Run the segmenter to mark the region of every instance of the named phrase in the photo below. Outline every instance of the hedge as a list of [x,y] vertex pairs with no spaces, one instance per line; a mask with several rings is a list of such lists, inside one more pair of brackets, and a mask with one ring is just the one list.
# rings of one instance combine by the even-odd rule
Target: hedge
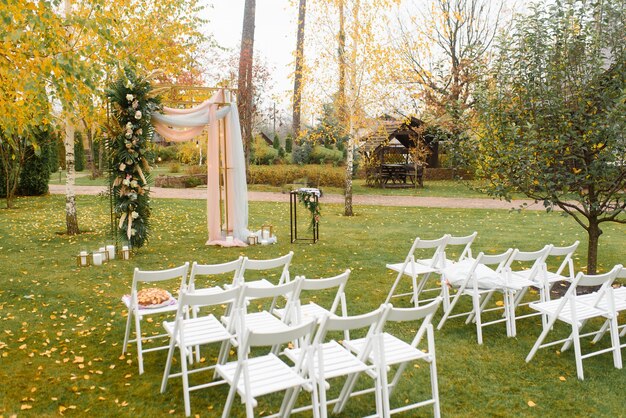
[[248,184],[267,184],[275,186],[281,186],[292,183],[303,178],[307,178],[310,184],[315,186],[338,187],[343,187],[345,180],[345,168],[337,167],[330,165],[280,165],[270,166],[250,165],[248,172]]

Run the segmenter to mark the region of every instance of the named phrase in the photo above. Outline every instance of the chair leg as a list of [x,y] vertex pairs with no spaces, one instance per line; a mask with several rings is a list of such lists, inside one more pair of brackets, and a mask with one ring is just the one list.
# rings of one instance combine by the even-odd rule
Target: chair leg
[[179,347],[181,365],[182,371],[183,389],[185,412],[186,416],[190,416],[190,397],[188,377],[187,362],[187,358],[186,351],[183,347]]
[[444,310],[444,314],[439,323],[436,328],[440,331],[443,326],[451,313],[458,302],[463,293],[464,288],[460,288],[455,295],[448,307]]
[[129,340],[132,323],[132,319],[133,311],[132,307],[129,307],[128,312],[126,325],[124,341],[122,354],[125,354]]
[[615,314],[610,321],[611,322],[610,327],[610,331],[612,343],[613,351],[614,366],[618,369],[622,369],[622,359],[621,352],[620,339],[618,333],[618,328],[617,317]]
[[441,416],[439,399],[437,367],[436,363],[435,344],[433,332],[432,325],[429,325],[428,334],[428,338],[429,352],[432,356],[432,360],[430,364],[431,382],[431,386],[432,396],[434,403],[433,405],[435,418],[439,418]]
[[577,325],[573,323],[572,328],[572,336],[575,353],[575,359],[576,363],[577,375],[578,379],[584,380],[584,374],[582,360],[581,348],[580,343],[579,330]]
[[531,361],[534,356],[549,332],[552,328],[556,321],[557,317],[556,315],[549,319],[547,326],[544,327],[540,335],[527,356],[525,360],[527,363]]
[[[230,340],[226,340],[222,342],[218,356],[217,364],[225,364],[229,354],[230,346]],[[217,379],[218,375],[216,370],[214,370],[213,379],[213,380]]]
[[171,338],[167,356],[166,364],[162,380],[161,393],[165,393],[167,385],[171,369],[172,360],[175,347],[175,339]]
[[227,397],[222,415],[222,418],[228,418],[230,417],[230,413],[236,392],[237,386],[237,380],[239,379],[235,379],[232,383],[228,394]]
[[415,307],[418,307],[419,305],[418,295],[417,282],[417,278],[416,276],[412,276],[412,284],[413,292],[412,303],[413,301]]
[[137,342],[137,352],[139,368],[139,374],[143,374],[144,372],[143,360],[142,337],[140,322],[141,321],[139,315],[135,315],[136,340]]
[[474,294],[472,295],[474,311],[476,322],[477,336],[478,344],[481,345],[483,344],[482,330],[481,313],[481,308],[480,299],[478,295]]
[[607,319],[604,323],[600,329],[597,333],[592,342],[595,344],[596,343],[603,337],[610,325],[611,320]]

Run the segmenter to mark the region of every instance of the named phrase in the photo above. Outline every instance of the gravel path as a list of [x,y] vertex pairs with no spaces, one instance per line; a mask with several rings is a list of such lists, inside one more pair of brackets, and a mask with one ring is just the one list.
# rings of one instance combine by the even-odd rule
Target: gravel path
[[[450,208],[507,209],[516,209],[526,202],[529,210],[545,210],[542,204],[529,200],[516,200],[509,202],[486,198],[459,198],[437,197],[402,196],[362,195],[354,195],[353,200],[353,205],[396,206]],[[206,189],[180,189],[151,187],[151,196],[155,198],[205,199]],[[249,191],[248,196],[250,201],[277,202],[289,202],[289,195],[275,192],[261,192]],[[107,187],[93,186],[75,186],[75,192],[79,195],[95,195],[105,191]],[[322,203],[339,204],[344,204],[344,196],[337,194],[324,194],[320,200]],[[65,185],[49,185],[50,194],[65,194]]]

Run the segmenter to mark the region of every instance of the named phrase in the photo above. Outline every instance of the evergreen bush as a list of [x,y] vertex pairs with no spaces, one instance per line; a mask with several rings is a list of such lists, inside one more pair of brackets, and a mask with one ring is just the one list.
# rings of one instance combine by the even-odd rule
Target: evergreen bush
[[74,137],[74,147],[75,169],[77,172],[81,172],[85,169],[86,163],[85,151],[83,141],[83,137],[81,132],[76,131]]

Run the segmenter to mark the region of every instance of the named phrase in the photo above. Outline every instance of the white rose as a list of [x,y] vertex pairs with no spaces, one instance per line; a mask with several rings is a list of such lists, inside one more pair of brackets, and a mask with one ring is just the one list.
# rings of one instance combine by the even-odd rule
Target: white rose
[[126,131],[125,136],[127,138],[131,138],[133,134],[132,131]]
[[137,111],[134,116],[136,118],[134,119],[140,120],[142,117],[142,113],[141,111]]
[[130,184],[130,181],[128,179],[124,179],[122,183],[127,186],[131,185]]
[[136,234],[136,230],[133,228],[131,228],[131,236],[135,236]]
[[119,170],[122,171],[124,171],[126,167],[127,166],[123,163],[122,162],[119,166]]
[[139,218],[139,214],[135,211],[134,210],[131,214],[132,219],[136,219]]
[[132,107],[133,109],[137,109],[139,105],[139,104],[137,100],[134,100],[132,103]]
[[126,127],[127,130],[132,130],[133,126],[134,125],[130,122],[127,122]]
[[132,143],[127,141],[125,143],[126,148],[129,149],[132,147]]
[[126,97],[126,98],[128,102],[132,102],[134,98],[135,97],[131,94],[127,94]]
[[132,180],[130,183],[130,187],[135,188],[138,186],[138,182],[136,180]]

